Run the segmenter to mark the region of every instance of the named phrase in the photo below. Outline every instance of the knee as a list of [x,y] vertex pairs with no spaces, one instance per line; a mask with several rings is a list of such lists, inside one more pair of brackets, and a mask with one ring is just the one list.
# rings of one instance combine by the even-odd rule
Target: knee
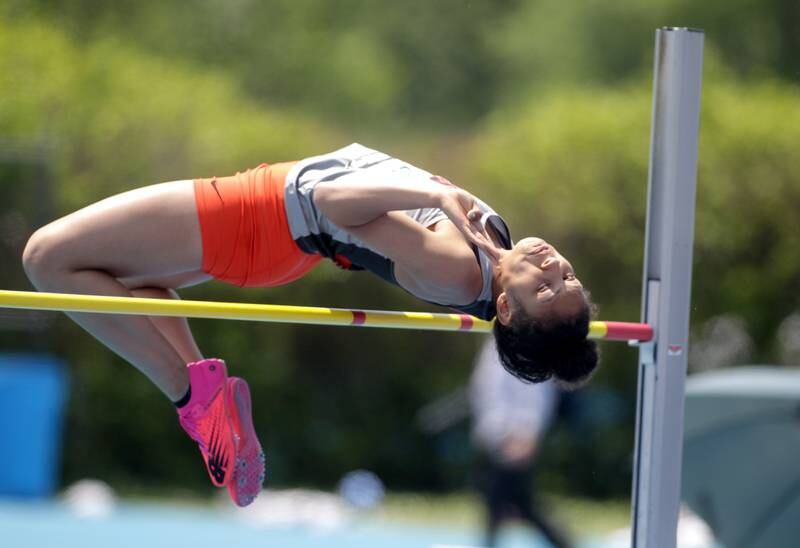
[[64,270],[65,262],[63,257],[62,236],[59,229],[51,225],[48,225],[39,229],[29,238],[22,255],[22,262],[25,273],[33,285],[39,289],[44,289],[49,283],[60,271]]

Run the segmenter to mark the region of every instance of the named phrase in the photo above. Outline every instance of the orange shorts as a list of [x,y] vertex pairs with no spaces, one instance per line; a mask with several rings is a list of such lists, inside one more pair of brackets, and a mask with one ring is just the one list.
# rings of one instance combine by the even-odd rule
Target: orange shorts
[[271,164],[265,164],[230,177],[217,177],[194,180],[195,198],[200,224],[203,249],[203,271],[221,281],[244,287],[278,286],[300,278],[314,267],[321,259],[321,255],[304,253],[293,240],[289,228],[284,203],[285,177],[296,162]]

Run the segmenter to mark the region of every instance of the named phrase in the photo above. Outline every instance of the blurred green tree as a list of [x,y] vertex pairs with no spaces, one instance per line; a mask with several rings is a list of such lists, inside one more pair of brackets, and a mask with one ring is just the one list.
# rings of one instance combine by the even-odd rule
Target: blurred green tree
[[[442,174],[486,198],[507,217],[517,238],[531,232],[553,240],[572,260],[607,318],[636,319],[638,312],[649,133],[652,27],[673,21],[709,27],[701,138],[693,322],[736,310],[752,329],[760,359],[769,360],[775,326],[799,304],[794,291],[800,270],[794,214],[798,206],[798,162],[795,152],[800,122],[791,4],[785,1],[694,4],[684,2],[556,5],[548,0],[533,2],[333,3],[311,0],[269,2],[203,0],[188,6],[177,3],[31,0],[0,5],[0,135],[22,147],[47,143],[47,160],[54,182],[52,215],[59,215],[126,188],[170,179],[228,173],[265,161],[295,159],[361,139]],[[459,475],[436,460],[434,444],[417,431],[411,418],[418,407],[465,381],[478,340],[465,336],[193,321],[204,351],[224,357],[252,382],[260,430],[265,434],[272,482],[332,485],[346,469],[372,467],[395,488],[451,488]],[[91,474],[127,485],[208,487],[194,447],[178,431],[171,407],[144,379],[62,317],[50,333],[50,346],[75,367],[64,480]],[[558,486],[575,492],[627,496],[624,480],[631,444],[635,353],[621,346],[604,346],[604,366],[594,386],[624,394],[631,414],[587,450],[568,432],[554,453]],[[432,309],[364,274],[357,278],[321,266],[306,281],[276,290],[240,290],[216,283],[185,291],[189,298],[402,309]],[[3,212],[22,212],[25,230],[33,230],[38,179],[13,166],[2,168]],[[3,255],[2,286],[24,285],[17,245]],[[3,338],[4,349],[21,348],[19,339]]]
[[0,12],[15,17],[45,17],[80,41],[110,36],[163,57],[177,57],[227,73],[241,83],[255,101],[300,110],[361,131],[424,128],[464,128],[487,113],[500,101],[513,101],[533,91],[569,83],[582,85],[613,84],[650,73],[653,28],[667,25],[705,28],[708,43],[720,51],[723,62],[742,78],[759,78],[768,73],[796,83],[800,78],[799,35],[800,8],[794,0],[690,2],[686,0],[626,0],[615,3],[500,0],[459,0],[387,2],[304,0],[197,0],[190,5],[156,0],[107,2],[92,0],[30,0],[6,2]]

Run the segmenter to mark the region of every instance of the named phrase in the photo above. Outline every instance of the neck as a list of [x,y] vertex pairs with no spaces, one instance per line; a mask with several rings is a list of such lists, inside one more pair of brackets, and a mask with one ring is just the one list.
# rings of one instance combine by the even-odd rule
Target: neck
[[501,271],[499,264],[495,264],[492,271],[492,297],[495,302],[500,294],[503,290],[500,283]]

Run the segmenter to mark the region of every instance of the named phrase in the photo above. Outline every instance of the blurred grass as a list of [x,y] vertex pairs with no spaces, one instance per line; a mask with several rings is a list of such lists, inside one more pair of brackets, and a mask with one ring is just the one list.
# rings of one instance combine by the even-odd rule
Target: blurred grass
[[[483,504],[478,494],[462,491],[448,494],[436,494],[416,492],[388,493],[379,509],[369,517],[375,521],[396,524],[440,526],[462,530],[478,531],[482,528],[485,520]],[[630,501],[626,499],[592,499],[548,494],[540,496],[542,507],[545,512],[577,538],[595,537],[630,525]],[[124,499],[133,502],[198,508],[216,506],[225,498],[215,491],[206,496],[198,496],[195,491],[177,489],[155,492],[151,489],[126,485],[118,488],[117,493]]]
[[[461,529],[476,529],[482,527],[484,520],[484,510],[480,498],[474,494],[462,492],[444,495],[438,495],[414,493],[389,493],[377,515],[378,519],[396,523],[406,523],[449,526]],[[630,525],[630,500],[598,500],[557,496],[542,496],[541,501],[542,505],[552,517],[578,538],[599,535]]]

